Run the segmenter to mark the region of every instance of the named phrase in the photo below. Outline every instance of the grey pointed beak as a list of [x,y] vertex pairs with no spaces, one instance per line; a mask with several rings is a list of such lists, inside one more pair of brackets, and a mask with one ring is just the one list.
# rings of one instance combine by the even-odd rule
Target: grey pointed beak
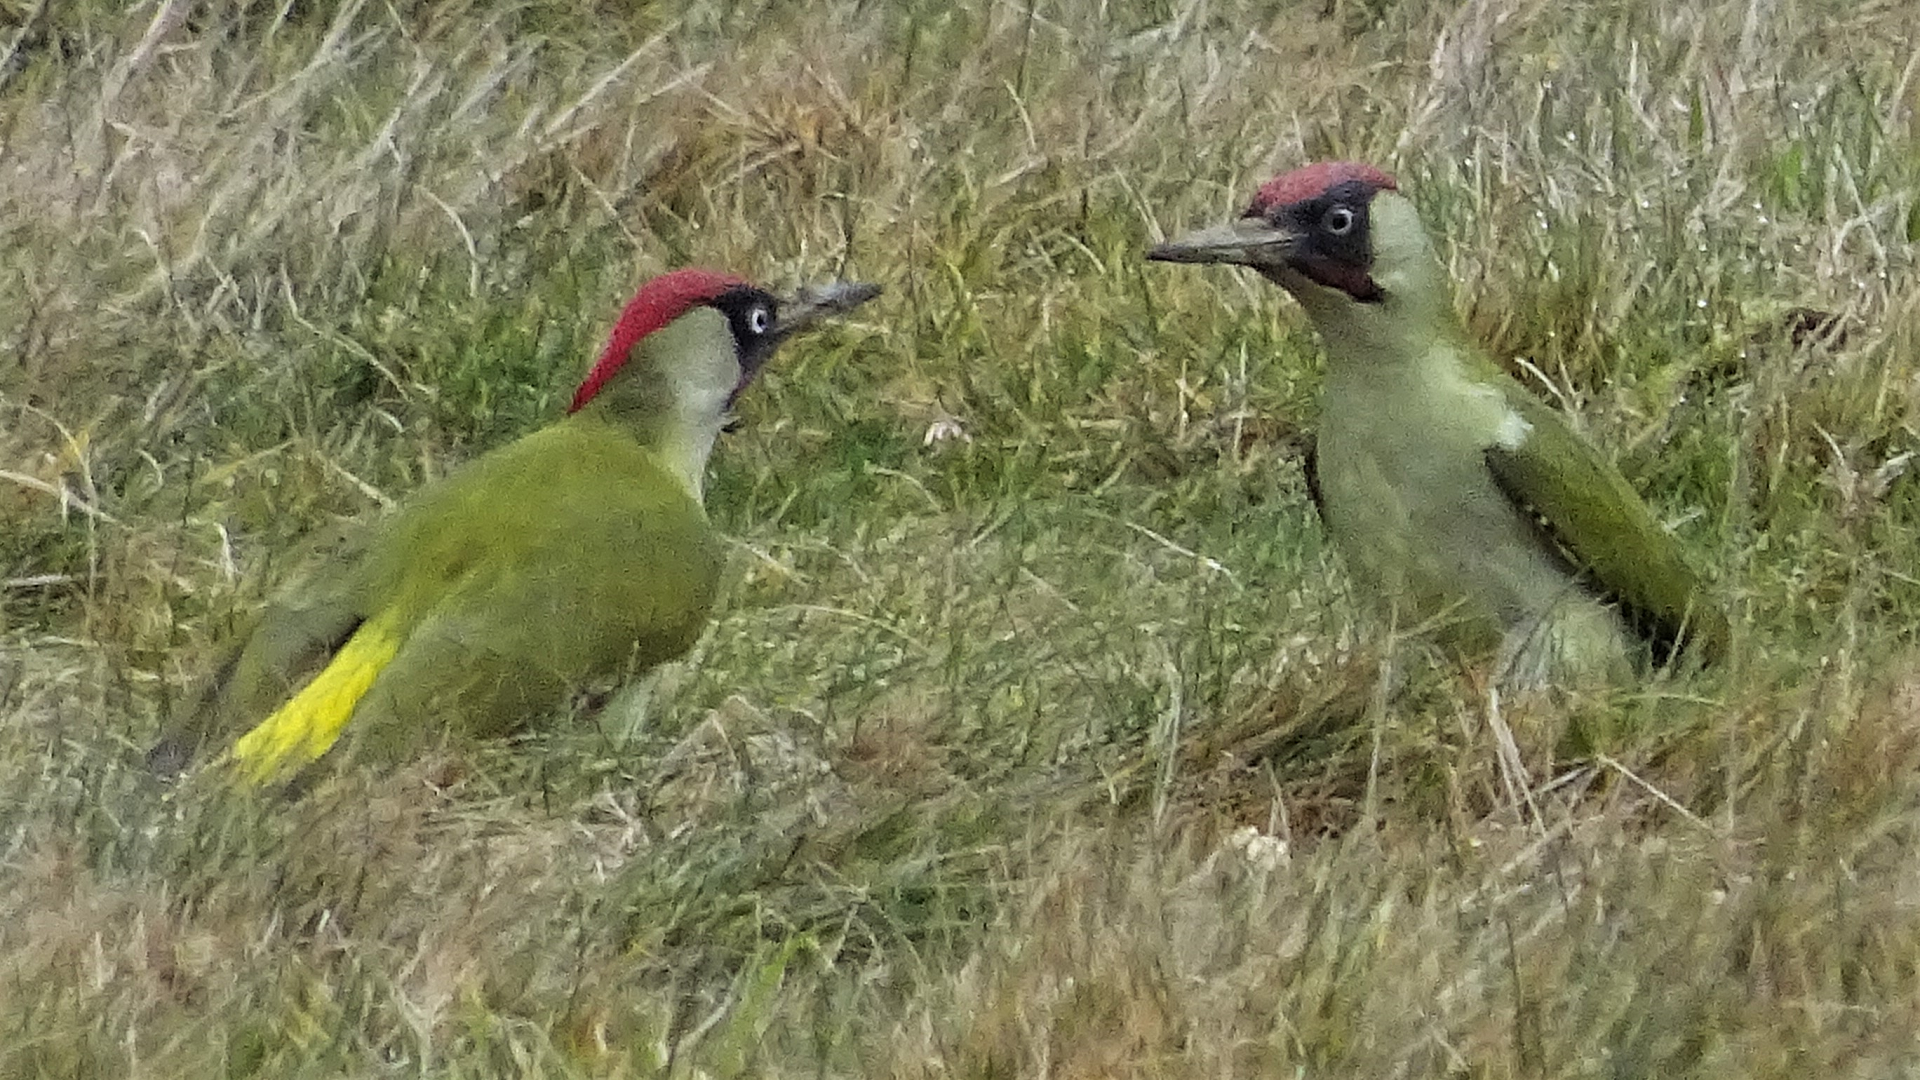
[[882,287],[876,284],[860,282],[836,281],[824,285],[800,287],[792,297],[781,302],[775,332],[778,338],[782,340],[811,326],[824,319],[848,313],[881,293]]
[[1151,247],[1146,253],[1146,259],[1181,263],[1227,263],[1260,268],[1285,267],[1298,246],[1300,234],[1257,217],[1243,217],[1227,224],[1201,229]]

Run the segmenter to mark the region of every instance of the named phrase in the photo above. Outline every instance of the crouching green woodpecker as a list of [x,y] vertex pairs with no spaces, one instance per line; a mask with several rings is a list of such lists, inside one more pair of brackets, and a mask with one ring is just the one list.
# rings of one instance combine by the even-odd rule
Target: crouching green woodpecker
[[1228,263],[1251,267],[1288,291],[1305,309],[1324,343],[1328,359],[1320,422],[1308,479],[1320,516],[1353,573],[1385,601],[1402,628],[1430,618],[1450,619],[1450,640],[1464,650],[1496,649],[1500,677],[1523,685],[1615,678],[1642,638],[1661,659],[1690,637],[1708,657],[1725,649],[1730,628],[1672,538],[1615,467],[1469,341],[1454,312],[1448,279],[1412,205],[1389,175],[1365,164],[1334,162],[1308,165],[1267,182],[1238,220],[1152,247],[1148,259],[1189,263]]
[[779,343],[823,317],[848,311],[879,293],[877,285],[837,283],[782,301],[736,277],[686,268],[649,280],[625,307],[604,350],[559,422],[481,457],[442,481],[421,490],[363,533],[357,544],[272,604],[234,648],[201,699],[149,754],[156,770],[179,771],[203,742],[243,732],[228,753],[247,779],[262,783],[319,758],[349,729],[359,752],[390,761],[443,731],[495,735],[562,704],[588,682],[677,658],[691,647],[709,618],[723,553],[702,506],[707,459],[736,397]]

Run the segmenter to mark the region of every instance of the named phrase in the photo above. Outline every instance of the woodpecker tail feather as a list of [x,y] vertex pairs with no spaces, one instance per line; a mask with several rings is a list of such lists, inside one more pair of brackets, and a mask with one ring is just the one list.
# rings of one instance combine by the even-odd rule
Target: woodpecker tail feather
[[275,712],[235,742],[229,758],[247,782],[262,786],[285,771],[318,760],[338,739],[357,705],[399,649],[400,638],[395,625],[399,621],[389,613],[364,622],[322,671]]

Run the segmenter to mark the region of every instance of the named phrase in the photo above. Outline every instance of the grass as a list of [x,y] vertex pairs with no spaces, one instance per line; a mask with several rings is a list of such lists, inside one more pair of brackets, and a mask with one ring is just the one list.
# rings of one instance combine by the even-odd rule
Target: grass
[[[112,5],[0,3],[0,845],[0,1076],[1892,1076],[1920,1069],[1920,922],[1913,905],[1920,749],[1915,418],[1920,371],[1920,85],[1909,5],[1889,2],[1542,4],[1530,0],[875,4],[305,3]],[[306,536],[379,506],[555,415],[634,284],[687,261],[738,270],[777,287],[843,273],[886,283],[884,299],[776,358],[717,457],[708,505],[733,547],[722,612],[692,658],[604,714],[376,776],[339,775],[298,803],[151,782],[138,756],[233,623],[296,565]],[[1392,167],[1443,241],[1470,325],[1605,447],[1713,572],[1737,619],[1731,663],[1601,700],[1495,703],[1458,670],[1415,662],[1401,691],[1377,705],[1383,639],[1312,520],[1298,470],[1319,380],[1317,346],[1298,311],[1252,275],[1146,266],[1147,242],[1234,211],[1276,169],[1334,154]]]

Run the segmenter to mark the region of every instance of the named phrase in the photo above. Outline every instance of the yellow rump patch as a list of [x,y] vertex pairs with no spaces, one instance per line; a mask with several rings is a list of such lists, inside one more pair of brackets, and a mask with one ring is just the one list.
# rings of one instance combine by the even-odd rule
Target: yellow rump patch
[[247,782],[263,785],[287,767],[303,765],[320,757],[336,742],[358,704],[382,669],[395,657],[401,640],[392,627],[397,620],[390,615],[364,622],[324,669],[280,708],[234,743],[230,757]]

